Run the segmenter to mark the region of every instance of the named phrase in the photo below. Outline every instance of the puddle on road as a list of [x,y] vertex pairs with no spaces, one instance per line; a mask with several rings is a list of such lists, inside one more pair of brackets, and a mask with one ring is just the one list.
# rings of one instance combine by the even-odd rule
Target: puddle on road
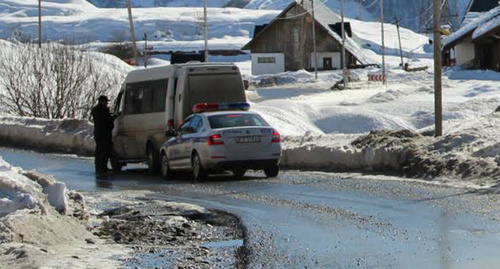
[[[169,261],[178,258],[172,256],[176,254],[166,250],[164,250],[157,253],[138,253],[134,254],[132,258],[127,258],[124,262],[124,268],[170,268],[174,265]],[[120,256],[116,258],[120,261]]]
[[243,246],[244,242],[243,240],[227,240],[229,241],[211,242],[205,243],[201,245],[201,247],[212,248],[226,248],[239,247]]

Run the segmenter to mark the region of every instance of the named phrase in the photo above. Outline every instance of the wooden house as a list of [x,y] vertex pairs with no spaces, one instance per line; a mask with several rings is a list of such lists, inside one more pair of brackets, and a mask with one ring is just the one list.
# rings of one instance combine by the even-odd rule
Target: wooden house
[[[333,12],[320,1],[314,0],[314,21],[312,14],[311,0],[295,0],[268,24],[256,27],[253,38],[241,50],[251,50],[252,66],[252,74],[256,75],[301,70],[299,69],[314,70],[315,64],[314,57],[312,24],[315,23],[316,45],[316,57],[318,70],[342,69],[342,40],[341,35],[340,16]],[[369,57],[361,46],[354,41],[349,24],[345,22],[346,42],[345,40],[347,66],[355,66],[377,64],[374,60]]]
[[456,32],[444,39],[443,46],[443,56],[445,65],[455,65],[473,69],[488,69],[500,71],[500,7],[497,0],[493,1],[487,0],[475,0],[469,5],[468,13],[465,17],[462,27]]

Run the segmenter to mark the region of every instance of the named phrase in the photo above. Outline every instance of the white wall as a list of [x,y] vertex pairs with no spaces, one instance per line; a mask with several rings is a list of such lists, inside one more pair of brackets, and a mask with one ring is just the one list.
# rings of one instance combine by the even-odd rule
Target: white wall
[[[251,55],[252,65],[252,75],[271,74],[280,73],[285,71],[284,53],[254,53]],[[259,63],[259,58],[274,58],[276,62],[272,63]]]
[[[335,69],[340,69],[342,68],[341,63],[341,53],[337,52],[318,52],[316,53],[317,59],[318,69],[322,70],[323,68],[324,70],[323,63],[323,58],[332,58],[332,68]],[[311,68],[314,68],[314,53],[311,53],[311,57],[310,58],[311,62],[310,64]]]
[[460,66],[469,61],[474,59],[475,55],[475,51],[474,44],[468,40],[465,41],[460,43],[455,47],[456,51],[456,66]]

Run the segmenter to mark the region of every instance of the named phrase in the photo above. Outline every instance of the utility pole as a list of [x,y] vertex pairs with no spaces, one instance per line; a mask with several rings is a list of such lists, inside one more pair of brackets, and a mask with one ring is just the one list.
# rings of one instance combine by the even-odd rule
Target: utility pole
[[147,52],[148,50],[147,44],[148,38],[147,33],[144,33],[143,38],[144,42],[145,40],[144,47],[144,67],[147,68],[147,64],[148,56]]
[[441,67],[442,63],[441,44],[440,24],[441,20],[440,8],[441,0],[434,0],[433,9],[433,14],[434,24],[433,28],[434,36],[434,77],[435,99],[435,137],[442,136],[442,79],[441,81],[442,73]]
[[454,31],[457,31],[460,27],[460,20],[458,12],[458,0],[455,0],[454,3],[455,23],[455,27]]
[[42,25],[41,2],[43,0],[38,0],[38,43],[40,50],[42,46]]
[[348,86],[348,72],[346,60],[345,40],[345,32],[344,15],[343,6],[344,0],[341,0],[341,21],[342,45],[342,57],[343,73],[342,71],[343,76],[343,80],[344,88],[347,88]]
[[363,0],[359,0],[358,3],[358,10],[359,14],[358,19],[361,20],[362,20],[362,16],[363,6]]
[[384,9],[383,0],[380,0],[380,10],[381,28],[382,47],[382,66],[383,80],[383,84],[386,85],[386,79],[385,60],[385,47],[384,28]]
[[315,23],[314,0],[310,0],[311,4],[312,16],[312,29],[313,47],[314,64],[315,72],[315,79],[318,79],[317,57],[316,46],[316,42]]
[[131,0],[128,0],[127,3],[128,12],[129,22],[131,34],[132,43],[134,56],[135,64],[138,65],[138,54],[136,42],[134,26],[132,17]]
[[395,18],[395,24],[396,22],[398,36],[400,52],[401,62],[401,66],[404,70],[404,64],[403,55],[401,39],[400,34],[400,27],[399,22],[400,24],[401,19]]
[[207,1],[209,0],[204,0],[204,56],[205,62],[208,62],[209,60],[208,41],[208,32],[207,13]]

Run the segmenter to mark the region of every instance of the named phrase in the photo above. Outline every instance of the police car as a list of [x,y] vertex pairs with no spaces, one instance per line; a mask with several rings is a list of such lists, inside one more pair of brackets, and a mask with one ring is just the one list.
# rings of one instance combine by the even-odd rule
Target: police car
[[200,103],[193,107],[193,114],[186,119],[178,130],[176,135],[163,144],[160,151],[161,173],[164,178],[168,178],[171,171],[180,170],[191,171],[194,181],[206,179],[209,173],[216,173],[229,170],[233,172],[235,177],[242,177],[248,169],[257,170],[264,170],[266,177],[274,177],[278,176],[281,153],[281,143],[282,139],[279,133],[272,127],[257,113],[249,111],[249,103],[218,104],[214,103]]

